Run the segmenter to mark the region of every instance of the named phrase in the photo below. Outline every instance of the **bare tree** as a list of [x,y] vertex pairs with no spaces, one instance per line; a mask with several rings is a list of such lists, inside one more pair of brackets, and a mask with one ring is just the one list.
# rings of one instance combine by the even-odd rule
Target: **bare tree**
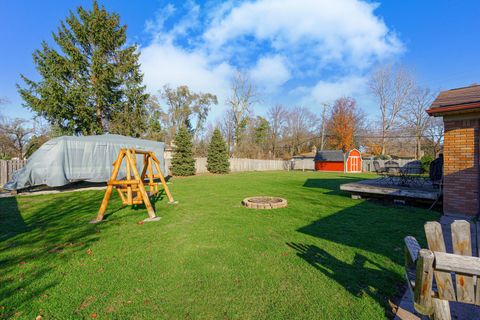
[[288,112],[284,106],[278,104],[271,107],[267,112],[268,119],[270,123],[270,137],[271,151],[273,156],[276,157],[278,156],[280,139],[283,132],[285,128]]
[[324,150],[325,142],[325,133],[327,124],[328,116],[328,110],[330,109],[330,105],[327,103],[322,103],[321,125],[321,135],[320,146],[320,150]]
[[259,96],[256,87],[246,73],[237,70],[237,72],[232,79],[231,84],[231,96],[226,100],[229,107],[229,120],[232,121],[233,133],[233,149],[234,151],[239,142],[243,131],[245,129],[251,109],[252,105],[259,101]]
[[369,82],[370,92],[377,98],[381,114],[380,122],[381,138],[381,154],[384,155],[386,151],[386,144],[389,132],[395,127],[396,123],[397,117],[407,102],[412,90],[414,87],[414,83],[410,74],[405,68],[401,67],[395,68],[391,65],[383,65],[376,69],[372,74]]
[[296,107],[288,113],[287,124],[286,128],[290,141],[290,145],[294,154],[299,154],[302,150],[302,146],[306,141],[314,136],[312,132],[316,132],[318,128],[318,120],[315,115],[308,109],[304,107]]
[[230,156],[231,156],[233,155],[233,151],[232,147],[234,138],[234,123],[233,116],[231,110],[227,110],[224,114],[222,119],[219,121],[218,126],[222,132],[226,139],[226,143],[228,147]]
[[431,143],[433,155],[435,158],[439,155],[444,136],[444,126],[442,118],[430,118],[427,124],[426,130],[425,131],[426,139]]
[[415,154],[417,160],[421,157],[422,145],[422,140],[430,121],[430,117],[426,112],[436,95],[428,88],[424,88],[416,87],[411,93],[406,106],[401,112],[400,117],[402,119],[407,130],[411,131],[415,137],[415,143],[416,147]]
[[28,141],[28,139],[33,131],[33,129],[25,126],[27,120],[17,118],[12,120],[3,120],[0,126],[0,133],[3,137],[2,142],[7,144],[6,146],[13,151],[14,155],[18,157],[19,159],[23,159],[24,155],[25,147]]

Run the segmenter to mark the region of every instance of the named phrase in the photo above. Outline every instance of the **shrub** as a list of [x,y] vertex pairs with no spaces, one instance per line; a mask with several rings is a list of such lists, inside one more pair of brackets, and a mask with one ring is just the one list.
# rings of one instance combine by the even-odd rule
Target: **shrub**
[[421,165],[422,170],[424,173],[429,172],[430,163],[435,159],[431,156],[429,155],[425,155],[420,159]]
[[193,156],[193,150],[192,135],[188,132],[186,128],[180,128],[177,133],[174,139],[175,146],[173,152],[172,161],[172,165],[171,170],[173,175],[178,176],[187,176],[195,174],[195,160]]
[[207,170],[212,173],[217,173],[224,174],[229,172],[230,168],[228,149],[224,139],[219,129],[217,127],[213,133],[208,149],[207,162]]

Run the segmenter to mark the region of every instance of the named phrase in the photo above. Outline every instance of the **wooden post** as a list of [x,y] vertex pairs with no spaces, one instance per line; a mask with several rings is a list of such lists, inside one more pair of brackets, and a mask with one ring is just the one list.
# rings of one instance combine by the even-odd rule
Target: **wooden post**
[[[113,185],[108,185],[98,213],[96,219],[92,221],[93,223],[98,222],[100,222],[103,218],[105,212],[110,198],[113,190]],[[123,149],[122,148],[115,162],[114,163],[114,168],[111,175],[110,180],[113,180],[112,181],[116,179],[118,175],[122,161],[125,155],[125,150]]]
[[142,179],[143,182],[146,175],[148,167],[147,163],[148,165],[147,159],[148,155],[147,154],[143,154],[143,166],[141,175]]
[[[441,224],[438,222],[427,222],[424,227],[429,249],[435,252],[446,252],[446,250]],[[450,273],[446,272],[439,271],[435,271],[434,273],[437,285],[439,296],[443,299],[451,301],[456,301],[456,297],[455,292],[453,285],[453,281]]]
[[[452,238],[453,246],[453,253],[459,255],[468,256],[472,256],[471,234],[470,229],[470,223],[464,220],[455,220],[451,225]],[[457,300],[460,302],[471,303],[475,303],[474,288],[474,281],[473,276],[462,274],[457,272],[456,275]]]
[[[131,167],[132,165],[130,160],[130,154],[127,149],[126,158],[126,180],[131,180]],[[132,205],[133,203],[132,190],[131,185],[127,185],[127,199],[128,205]]]
[[418,258],[419,251],[421,250],[420,246],[415,238],[411,236],[404,237],[405,248],[404,252],[405,256],[405,273],[407,280],[408,287],[411,292],[413,297],[416,270],[415,269],[415,264]]
[[149,178],[150,192],[152,193],[156,193],[158,192],[158,188],[157,184],[154,183],[153,171],[152,160],[151,156],[148,156],[148,164],[147,162],[148,168],[148,174]]
[[416,279],[414,293],[414,306],[416,310],[420,313],[424,315],[432,315],[434,310],[433,308],[432,297],[433,269],[434,255],[432,251],[425,249],[421,249],[417,260],[416,269]]
[[119,195],[122,201],[122,203],[125,203],[123,204],[127,203],[127,200],[124,195],[120,189],[116,188],[117,192]]
[[446,300],[442,300],[437,298],[433,298],[432,300],[434,309],[434,319],[437,320],[451,320],[451,314],[449,304],[450,303]]
[[151,154],[155,164],[156,168],[158,171],[160,180],[161,180],[162,185],[169,200],[169,203],[175,203],[175,202],[172,195],[171,194],[167,185],[160,167],[160,163],[153,152]]
[[134,167],[132,162],[131,155],[131,154],[129,150],[126,151],[127,157],[127,163],[130,162],[135,179],[140,180],[142,183],[138,184],[139,190],[144,202],[150,219],[152,219],[156,218],[156,216],[153,208],[150,202],[149,197],[146,191],[142,181],[141,181],[141,177],[135,165]]

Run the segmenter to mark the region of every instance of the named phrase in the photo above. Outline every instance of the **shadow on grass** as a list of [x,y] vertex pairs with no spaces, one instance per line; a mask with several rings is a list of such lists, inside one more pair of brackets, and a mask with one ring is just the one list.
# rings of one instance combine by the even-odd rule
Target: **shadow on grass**
[[42,196],[9,198],[0,199],[0,304],[4,309],[0,311],[0,318],[11,318],[18,309],[31,309],[30,305],[34,299],[39,299],[46,291],[59,283],[62,277],[58,277],[58,258],[66,262],[77,253],[84,254],[88,258],[88,248],[99,239],[101,232],[112,224],[93,225],[88,223],[91,218],[95,216],[104,192],[94,194],[90,193],[70,193],[46,197]]
[[338,178],[332,179],[326,179],[318,178],[320,179],[309,178],[304,182],[303,187],[309,188],[313,188],[324,189],[329,190],[328,194],[345,195],[349,194],[340,190],[340,185],[342,184],[361,181],[366,179],[363,177],[343,175]]
[[[298,229],[298,232],[317,238],[354,248],[355,256],[352,262],[347,260],[341,261],[336,258],[338,252],[327,252],[325,248],[320,248],[314,244],[296,243],[287,243],[290,247],[296,250],[298,256],[326,275],[330,277],[355,296],[366,294],[372,297],[385,308],[386,315],[390,316],[388,305],[388,300],[398,294],[398,288],[403,286],[404,279],[400,272],[403,261],[403,238],[409,234],[415,237],[424,244],[424,235],[423,226],[426,221],[438,220],[438,213],[410,207],[404,207],[386,206],[366,201],[355,202],[352,200],[353,205],[321,218]],[[356,180],[350,179],[329,180],[313,179],[307,180],[304,186],[327,189],[327,194],[341,194],[338,188],[342,182]],[[394,264],[382,265],[378,262],[391,260]]]
[[310,245],[299,243],[288,243],[286,244],[296,251],[297,256],[303,259],[315,268],[341,285],[354,296],[360,298],[365,295],[367,295],[379,302],[385,304],[385,296],[389,293],[384,290],[384,284],[393,284],[402,280],[402,277],[388,269],[373,261],[364,255],[357,253],[354,254],[353,262],[348,263],[339,259],[315,245]]
[[404,236],[411,235],[423,241],[424,237],[423,224],[428,221],[437,220],[439,216],[436,212],[428,211],[411,207],[396,207],[392,205],[382,205],[365,201],[363,201],[355,205],[343,209],[337,212],[321,218],[297,230],[302,233],[334,242],[385,256],[395,262],[401,264],[403,260],[402,253],[395,250],[402,246]]
[[28,232],[30,229],[25,222],[20,214],[16,197],[8,197],[0,200],[0,215],[1,213],[0,219],[1,223],[0,232],[0,243],[23,232]]

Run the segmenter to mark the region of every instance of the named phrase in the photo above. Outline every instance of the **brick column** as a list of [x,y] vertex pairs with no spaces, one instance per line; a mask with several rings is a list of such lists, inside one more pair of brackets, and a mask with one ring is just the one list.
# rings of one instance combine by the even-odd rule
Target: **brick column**
[[444,143],[444,190],[443,194],[444,204],[443,206],[445,214],[458,215],[477,215],[479,211],[479,156],[478,158],[479,148],[478,137],[479,129],[480,119],[458,120],[454,120],[444,117],[445,130]]

